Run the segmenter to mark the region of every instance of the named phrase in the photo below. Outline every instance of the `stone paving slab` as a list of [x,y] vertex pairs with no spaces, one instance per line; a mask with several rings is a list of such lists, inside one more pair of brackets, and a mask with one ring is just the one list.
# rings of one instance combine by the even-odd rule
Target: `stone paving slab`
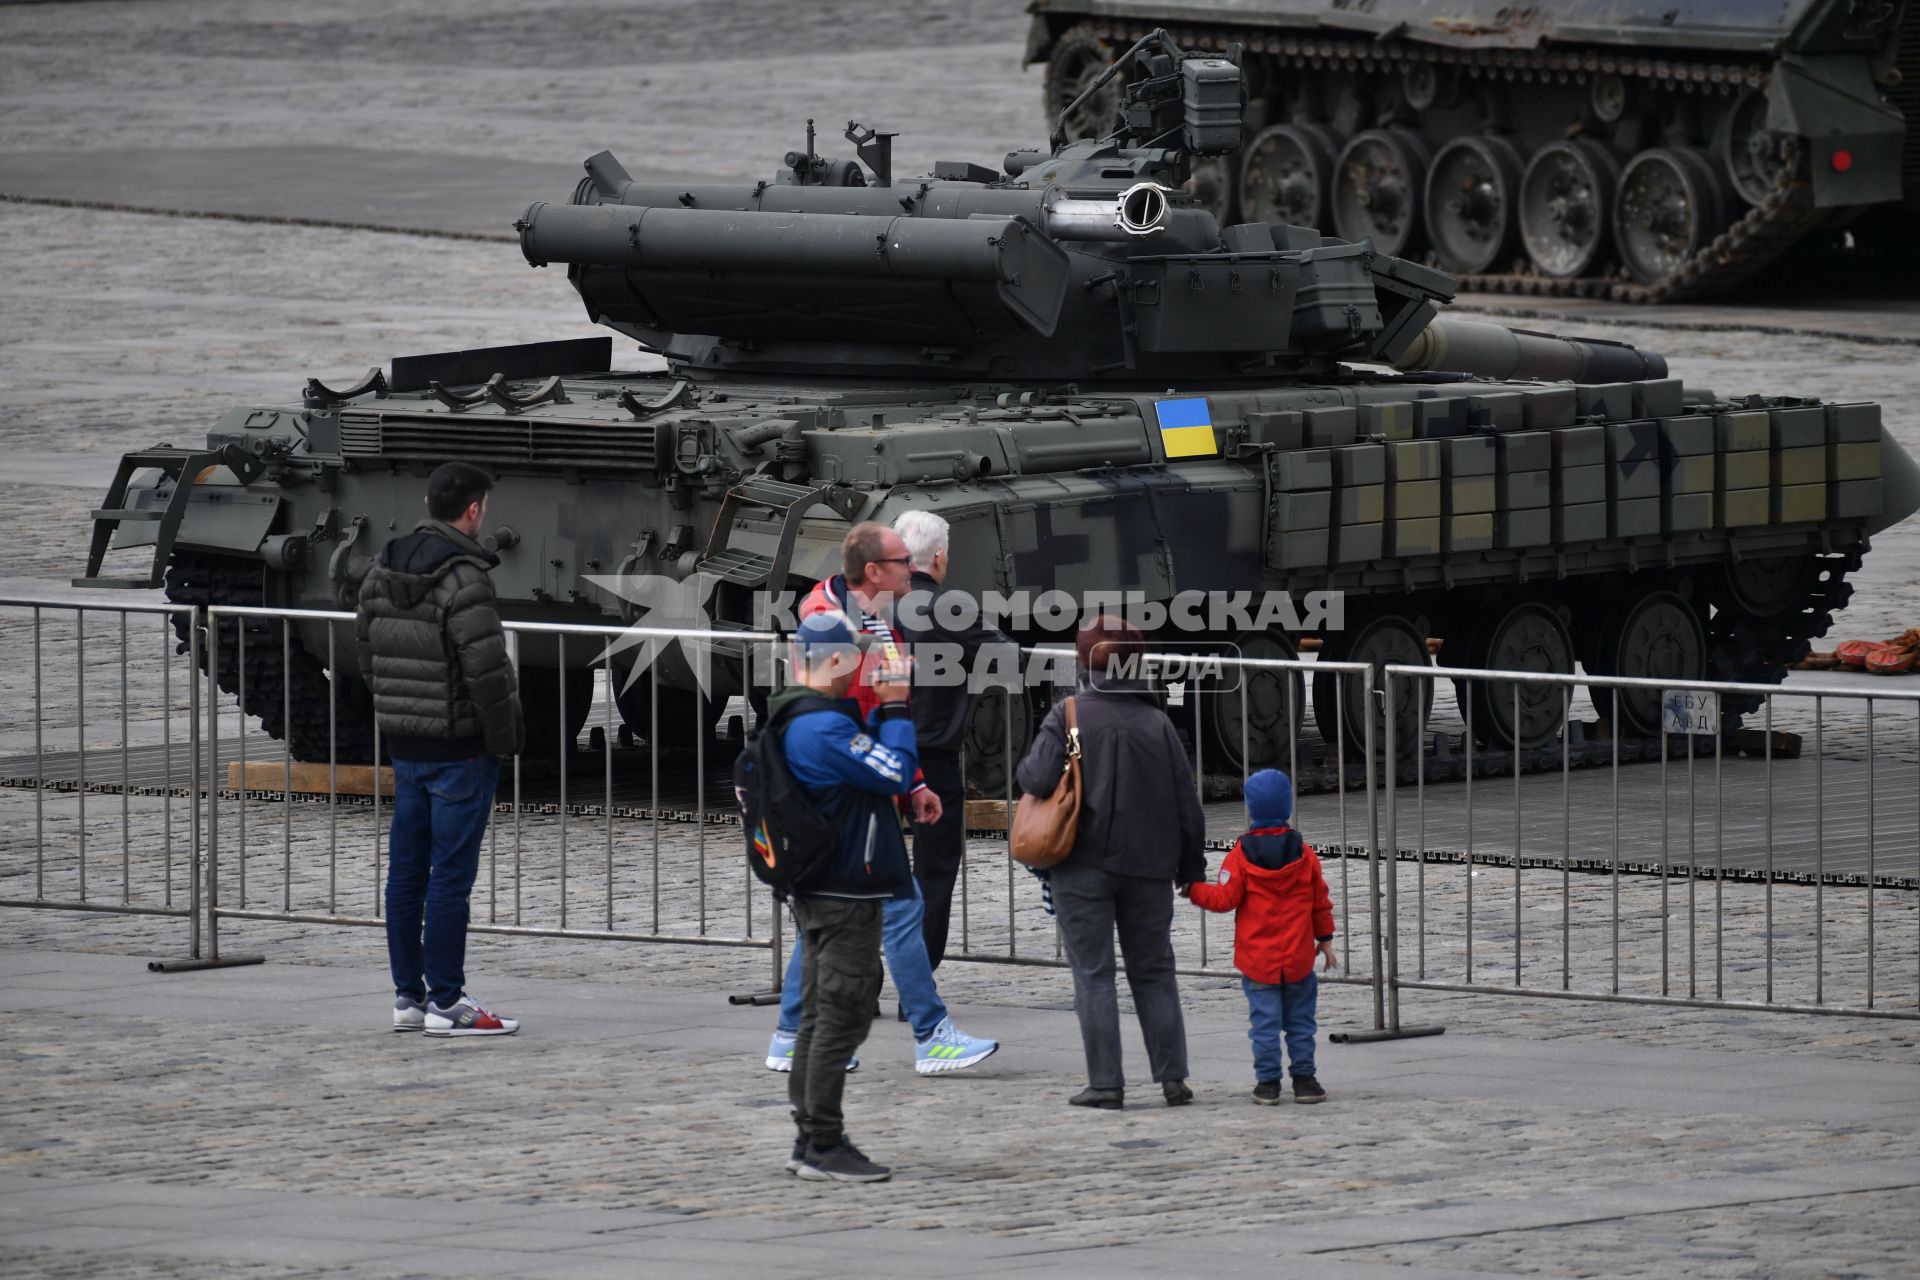
[[[848,1092],[857,1138],[900,1173],[882,1188],[815,1187],[778,1171],[789,1133],[780,1080],[758,1064],[772,1010],[727,1006],[732,983],[693,948],[620,949],[588,977],[531,977],[507,960],[527,949],[578,945],[521,939],[485,956],[492,999],[529,1022],[512,1041],[432,1043],[384,1030],[384,981],[369,931],[332,931],[333,954],[227,971],[150,976],[126,956],[23,945],[16,912],[0,918],[0,1002],[10,1027],[0,1049],[0,1268],[49,1274],[342,1275],[854,1274],[1271,1275],[1276,1264],[1336,1278],[1592,1273],[1588,1236],[1627,1224],[1662,1247],[1668,1274],[1721,1274],[1728,1218],[1810,1215],[1855,1243],[1855,1274],[1898,1276],[1920,1238],[1910,1216],[1877,1212],[1877,1198],[1920,1190],[1920,1088],[1911,1036],[1852,1020],[1730,1019],[1696,1049],[1647,1042],[1648,1014],[1710,1021],[1720,1015],[1446,996],[1446,1037],[1319,1050],[1334,1102],[1311,1110],[1247,1106],[1243,1004],[1225,982],[1192,980],[1186,994],[1198,1105],[1087,1114],[1060,1105],[1081,1078],[1077,1036],[1060,973],[955,963],[942,971],[961,1020],[1007,1045],[979,1069],[932,1081],[912,1074],[905,1029],[880,1021]],[[420,1117],[451,1098],[462,1127],[457,1150],[423,1139]],[[1322,1028],[1364,1017],[1365,989],[1327,987]],[[409,1237],[422,1222],[454,1249],[422,1249]],[[1758,1242],[1806,1264],[1783,1237]],[[36,993],[68,1004],[27,1009]],[[1810,1031],[1841,1043],[1810,1050]]]

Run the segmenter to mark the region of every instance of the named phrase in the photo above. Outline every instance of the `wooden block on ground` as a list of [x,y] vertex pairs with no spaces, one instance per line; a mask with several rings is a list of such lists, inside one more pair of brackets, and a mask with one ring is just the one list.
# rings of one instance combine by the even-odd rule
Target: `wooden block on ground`
[[970,799],[966,800],[965,826],[968,831],[1006,831],[1008,824],[1007,816],[1009,805],[1005,799]]
[[[241,762],[236,760],[229,763],[227,786],[232,790],[284,792],[290,789],[294,793],[369,796],[374,794],[375,770],[372,766],[356,765],[330,766],[326,763],[296,762],[289,767],[282,761],[247,761],[243,780]],[[394,777],[391,767],[378,768],[380,795],[390,797],[394,794]],[[334,782],[330,789],[330,767]]]

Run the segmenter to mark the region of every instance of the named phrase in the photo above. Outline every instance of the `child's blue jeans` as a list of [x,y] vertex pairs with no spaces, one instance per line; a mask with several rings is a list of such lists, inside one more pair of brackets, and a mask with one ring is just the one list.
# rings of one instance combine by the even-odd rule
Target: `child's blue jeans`
[[1310,971],[1302,981],[1275,985],[1259,983],[1243,977],[1243,989],[1249,1004],[1250,1018],[1249,1036],[1253,1049],[1257,1080],[1280,1080],[1282,1075],[1281,1041],[1283,1037],[1293,1077],[1315,1075],[1314,1049],[1318,986],[1317,975]]

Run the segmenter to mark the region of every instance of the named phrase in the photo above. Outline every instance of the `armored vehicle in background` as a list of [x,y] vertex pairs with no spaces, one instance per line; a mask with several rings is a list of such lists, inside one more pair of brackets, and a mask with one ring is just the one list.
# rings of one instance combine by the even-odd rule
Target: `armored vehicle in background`
[[[1164,606],[1189,593],[1344,592],[1344,628],[1324,637],[1325,657],[1421,663],[1438,635],[1451,663],[1495,668],[1777,681],[1842,607],[1869,536],[1920,506],[1920,472],[1882,430],[1878,406],[1686,389],[1656,356],[1614,343],[1556,338],[1440,316],[1455,283],[1431,268],[1296,224],[1220,222],[1176,193],[1195,163],[1238,145],[1244,89],[1231,57],[1191,57],[1155,32],[1120,59],[1129,78],[1112,134],[1008,154],[998,166],[942,161],[927,178],[895,179],[888,135],[848,125],[859,163],[792,150],[771,182],[692,186],[635,181],[609,152],[591,157],[569,203],[534,203],[517,223],[528,263],[564,265],[590,316],[666,360],[661,375],[611,372],[608,337],[401,359],[347,390],[310,382],[299,404],[235,409],[197,450],[158,448],[127,455],[98,518],[85,585],[163,585],[174,600],[345,608],[383,541],[414,524],[427,471],[454,456],[492,468],[499,607],[509,619],[603,622],[657,617],[657,608],[603,587],[607,577],[693,585],[715,630],[758,624],[757,601],[833,572],[849,524],[926,508],[952,524],[952,585],[974,593],[1118,593]],[[341,726],[340,759],[372,749],[352,648],[304,624],[283,648],[276,623],[248,635],[221,627],[222,672],[296,756],[326,759],[328,723]],[[1279,758],[1305,715],[1304,689],[1269,670],[1239,695],[1206,700],[1207,758],[1232,769]],[[521,653],[531,726],[570,741],[585,714],[600,643],[526,636]],[[677,646],[660,655],[663,709],[640,683],[620,704],[632,723],[707,727],[743,679],[741,654],[724,652],[703,699]],[[1558,733],[1563,708],[1551,692],[1538,700],[1481,699],[1475,729],[1492,741],[1536,745]],[[1027,737],[1038,706],[983,697],[968,745],[976,784]],[[1281,621],[1214,623],[1210,634],[1167,627],[1169,646],[1228,640],[1253,656],[1293,656],[1299,636]],[[1317,677],[1312,701],[1320,733],[1361,741],[1366,703]],[[1634,695],[1620,708],[1623,731],[1657,733],[1658,699]],[[102,576],[112,545],[152,564],[132,580]],[[1409,692],[1400,742],[1415,738]]]
[[[1920,7],[1897,0],[1582,0],[1534,5],[1468,0],[1437,7],[1414,0],[1280,0],[1224,5],[1208,0],[1033,0],[1027,62],[1045,61],[1047,116],[1054,117],[1133,40],[1161,25],[1191,49],[1241,44],[1251,103],[1243,148],[1200,167],[1193,188],[1223,219],[1309,225],[1450,271],[1466,289],[1585,295],[1648,302],[1712,297],[1745,282],[1793,245],[1826,233],[1913,262],[1905,251],[1920,186],[1920,68]],[[1069,137],[1104,135],[1121,100],[1112,85],[1069,120]]]

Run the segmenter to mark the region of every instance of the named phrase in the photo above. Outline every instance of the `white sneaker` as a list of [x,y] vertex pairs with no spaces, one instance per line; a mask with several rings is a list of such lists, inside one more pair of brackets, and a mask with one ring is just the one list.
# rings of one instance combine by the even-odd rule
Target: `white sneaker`
[[[797,1035],[776,1029],[770,1041],[765,1061],[766,1068],[773,1071],[787,1073],[792,1071],[794,1051],[797,1040]],[[859,1065],[858,1055],[850,1057],[846,1067],[847,1072],[856,1071]]]
[[511,1035],[519,1030],[520,1024],[517,1019],[501,1017],[490,1013],[469,995],[463,995],[452,1008],[445,1009],[429,1003],[426,1008],[422,1030],[426,1036],[450,1037]]
[[426,1012],[425,1004],[404,996],[396,996],[393,1011],[393,1021],[392,1030],[396,1032],[413,1032],[422,1030],[425,1022]]
[[776,1029],[769,1044],[765,1064],[769,1070],[791,1073],[797,1036]]
[[973,1037],[959,1030],[949,1017],[942,1020],[930,1037],[916,1043],[916,1071],[921,1074],[933,1074],[957,1071],[974,1065],[992,1055],[1000,1047],[997,1041]]

